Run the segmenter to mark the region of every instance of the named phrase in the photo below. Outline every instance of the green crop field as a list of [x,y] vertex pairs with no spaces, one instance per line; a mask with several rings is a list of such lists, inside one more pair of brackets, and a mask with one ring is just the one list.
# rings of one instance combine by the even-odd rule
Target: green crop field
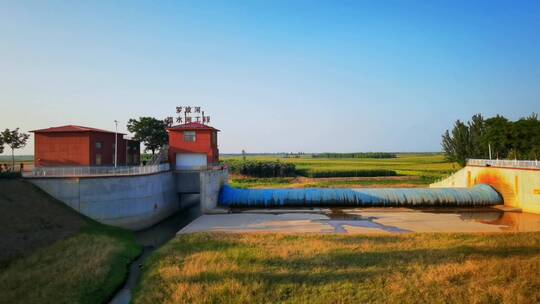
[[[350,180],[324,180],[312,179],[307,182],[289,178],[273,178],[269,179],[259,178],[244,178],[233,176],[230,183],[234,186],[244,188],[273,187],[335,187],[364,186],[399,186],[412,187],[425,186],[434,181],[449,175],[461,168],[456,163],[448,162],[441,153],[420,153],[410,154],[397,154],[397,158],[381,159],[339,158],[311,158],[310,154],[294,158],[277,155],[250,155],[245,159],[265,161],[276,160],[295,164],[297,171],[315,175],[320,172],[324,172],[324,176],[346,177],[349,172],[353,177],[355,171],[370,170],[393,170],[402,178],[396,179],[391,177],[358,181]],[[238,155],[231,156],[222,156],[222,160],[243,159]]]

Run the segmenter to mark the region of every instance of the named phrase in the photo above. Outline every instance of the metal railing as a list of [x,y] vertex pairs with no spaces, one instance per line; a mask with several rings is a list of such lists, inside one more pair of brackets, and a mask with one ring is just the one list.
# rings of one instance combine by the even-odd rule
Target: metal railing
[[478,166],[491,166],[495,167],[514,168],[539,169],[540,169],[540,162],[537,160],[498,160],[476,159],[470,159],[467,161],[467,165]]
[[152,156],[152,157],[147,164],[147,166],[151,166],[160,164],[162,162],[167,160],[168,154],[169,145],[164,145],[158,152],[158,153]]
[[151,174],[170,170],[170,165],[167,163],[151,166],[124,166],[114,167],[96,166],[74,167],[38,167],[29,172],[24,172],[23,177],[75,177],[98,176],[114,176],[137,175]]

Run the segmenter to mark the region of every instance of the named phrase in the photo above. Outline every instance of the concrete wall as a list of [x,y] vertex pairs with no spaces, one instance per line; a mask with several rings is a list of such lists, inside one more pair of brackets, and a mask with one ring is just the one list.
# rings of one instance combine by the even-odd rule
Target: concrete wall
[[219,194],[222,187],[227,183],[228,177],[228,169],[222,169],[220,170],[205,170],[200,172],[200,191],[201,211],[204,213],[210,213],[215,212],[218,206]]
[[443,180],[430,185],[430,187],[438,188],[443,187],[471,187],[478,184],[486,184],[491,186],[497,190],[502,196],[504,200],[504,204],[511,207],[520,208],[525,212],[537,213],[540,214],[540,170],[530,169],[505,168],[495,167],[471,166],[467,166],[451,176]]
[[177,192],[182,193],[200,193],[200,182],[199,171],[175,171],[174,176],[175,174],[175,180],[176,188]]
[[133,230],[138,230],[147,228],[178,211],[180,205],[172,172],[164,172],[150,175],[86,178],[32,178],[28,180],[54,197],[64,202],[72,208],[89,217],[102,223]]

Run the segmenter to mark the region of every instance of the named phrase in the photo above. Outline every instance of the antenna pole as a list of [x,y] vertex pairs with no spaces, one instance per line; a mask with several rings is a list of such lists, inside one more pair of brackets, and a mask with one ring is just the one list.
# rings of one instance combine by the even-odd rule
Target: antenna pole
[[115,124],[115,139],[114,156],[114,166],[117,167],[117,159],[118,137],[118,121],[116,120],[114,120]]

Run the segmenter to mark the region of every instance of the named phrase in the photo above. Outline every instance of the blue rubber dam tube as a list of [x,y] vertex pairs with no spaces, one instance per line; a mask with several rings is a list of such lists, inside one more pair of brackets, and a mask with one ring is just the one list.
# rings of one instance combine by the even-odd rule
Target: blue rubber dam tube
[[352,206],[368,207],[373,206],[393,207],[434,206],[460,207],[465,206],[489,206],[503,203],[502,197],[491,187],[487,185],[480,185],[470,188],[388,188],[334,189],[237,189],[226,185],[221,189],[219,197],[219,204],[224,207],[313,207]]

